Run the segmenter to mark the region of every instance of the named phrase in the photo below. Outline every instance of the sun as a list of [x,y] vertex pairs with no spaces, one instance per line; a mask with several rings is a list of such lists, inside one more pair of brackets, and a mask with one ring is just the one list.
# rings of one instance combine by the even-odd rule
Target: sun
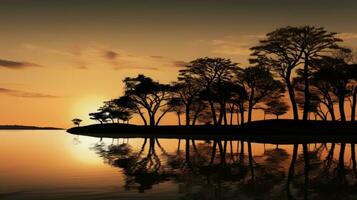
[[71,119],[74,118],[79,118],[83,120],[82,125],[86,124],[90,124],[94,122],[93,121],[89,119],[89,113],[98,111],[96,110],[103,105],[103,102],[108,98],[93,95],[92,96],[88,96],[82,97],[75,101],[74,102],[71,107],[70,111],[70,115]]

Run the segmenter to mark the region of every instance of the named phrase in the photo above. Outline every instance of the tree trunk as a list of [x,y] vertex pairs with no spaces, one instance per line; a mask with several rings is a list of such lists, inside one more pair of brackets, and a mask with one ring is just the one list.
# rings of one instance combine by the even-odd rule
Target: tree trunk
[[241,116],[241,125],[243,125],[245,120],[244,119],[244,107],[243,110],[242,108],[240,112]]
[[147,122],[145,118],[143,113],[141,112],[140,108],[137,108],[137,110],[144,123],[145,126],[147,126]]
[[186,122],[186,126],[190,126],[190,104],[187,104],[185,110],[185,114],[186,118],[185,116],[186,120],[185,118]]
[[355,121],[356,110],[356,106],[357,102],[356,103],[357,99],[357,86],[355,86],[353,90],[352,99],[351,114],[351,121]]
[[234,108],[234,104],[233,106],[230,110],[230,125],[233,125],[233,118]]
[[303,74],[304,78],[304,85],[305,83],[304,92],[304,102],[303,119],[305,121],[307,121],[309,116],[309,111],[311,95],[309,89],[309,78],[308,69],[309,61],[305,54],[304,72]]
[[178,121],[179,126],[181,126],[181,122],[180,115],[181,114],[177,113]]
[[339,109],[341,121],[345,122],[346,120],[345,112],[344,107],[345,96],[343,95],[339,95],[339,101],[338,99],[339,103],[338,101],[339,105]]
[[[297,106],[295,98],[295,94],[294,89],[291,84],[290,79],[290,74],[289,75],[285,80],[287,87],[290,100],[292,109],[293,109],[293,114],[294,120],[299,120],[299,115]],[[292,72],[288,72],[290,73],[291,73]]]
[[217,120],[216,115],[214,104],[211,100],[209,102],[211,110],[213,122],[215,126],[216,125],[218,124]]
[[237,126],[238,125],[240,124],[239,117],[239,109],[238,111],[237,109],[236,114],[237,120],[236,118],[237,122]]
[[155,122],[155,115],[151,115],[150,118],[150,126],[152,127],[156,125]]
[[219,118],[217,123],[218,125],[222,125],[222,123],[224,116],[225,112],[224,111],[225,107],[224,109],[224,104],[222,103],[218,104],[220,105],[220,109]]
[[228,125],[227,114],[226,104],[224,104],[224,111],[223,109],[224,113],[224,117],[223,115],[224,122],[224,125]]
[[252,119],[253,102],[254,96],[254,90],[255,89],[251,88],[251,93],[249,98],[248,107],[248,123],[250,123]]

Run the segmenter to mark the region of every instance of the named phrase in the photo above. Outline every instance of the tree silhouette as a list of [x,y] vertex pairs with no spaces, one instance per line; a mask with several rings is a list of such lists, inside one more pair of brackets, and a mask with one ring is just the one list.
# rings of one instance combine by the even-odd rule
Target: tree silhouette
[[318,62],[319,67],[315,73],[313,74],[314,78],[323,81],[327,84],[329,84],[332,90],[331,92],[337,97],[338,101],[340,115],[341,121],[346,121],[346,119],[344,107],[346,98],[349,94],[349,90],[347,86],[352,78],[350,71],[351,66],[346,63],[343,59],[330,57],[325,57]]
[[169,112],[175,112],[177,116],[178,120],[178,123],[180,127],[181,125],[181,119],[180,117],[183,112],[184,114],[184,105],[181,99],[181,98],[176,97],[172,97],[168,100],[167,105],[168,108],[165,108],[169,110]]
[[99,112],[89,113],[90,119],[98,121],[102,124],[108,121],[109,117],[108,119],[108,114],[100,111]]
[[303,121],[308,119],[309,108],[310,102],[309,102],[311,97],[309,87],[309,69],[311,66],[310,62],[317,59],[321,59],[321,57],[334,50],[340,48],[337,44],[338,42],[342,42],[342,40],[336,37],[336,33],[327,31],[321,27],[305,26],[299,28],[297,39],[299,40],[301,51],[303,51],[303,60],[304,64],[303,68],[304,90],[304,95],[305,99],[304,104]]
[[279,99],[274,99],[274,100],[267,102],[266,105],[268,107],[264,108],[265,113],[275,115],[278,120],[279,118],[279,116],[285,114],[286,114],[289,109],[289,106],[283,101],[277,100]]
[[[207,100],[211,110],[212,116],[212,120],[215,125],[221,125],[223,121],[225,112],[226,104],[226,100],[217,98],[223,92],[224,82],[229,82],[233,76],[232,72],[238,68],[237,63],[232,63],[229,59],[219,58],[207,58],[199,58],[190,62],[184,69],[180,70],[180,77],[185,77],[185,79],[193,80],[197,81],[197,82],[202,89],[202,97]],[[216,108],[217,106],[218,103],[219,111],[219,116],[217,116]]]
[[125,95],[129,97],[134,104],[137,111],[140,115],[145,125],[148,125],[148,123],[144,115],[145,113],[141,110],[145,110],[147,115],[149,119],[149,125],[152,126],[157,126],[162,118],[169,110],[165,110],[157,119],[156,116],[157,112],[162,108],[166,106],[167,101],[169,97],[170,92],[172,89],[170,85],[164,84],[154,81],[150,78],[143,75],[139,75],[133,78],[128,77],[124,79],[125,89]]
[[180,74],[178,78],[178,82],[174,83],[173,85],[175,93],[180,98],[182,103],[185,107],[184,111],[185,113],[185,121],[187,127],[191,124],[191,112],[193,109],[193,104],[194,104],[198,101],[200,101],[199,93],[200,93],[202,89],[198,81],[195,79],[189,76],[185,75],[185,73]]
[[264,100],[280,97],[285,91],[283,86],[280,81],[274,79],[272,73],[270,73],[268,69],[264,67],[260,66],[249,67],[244,69],[237,73],[238,79],[245,88],[248,94],[248,124],[252,119],[252,112],[255,105]]
[[78,118],[74,118],[76,119],[72,119],[72,121],[74,125],[79,127],[81,122],[82,122],[82,120]]
[[260,41],[260,45],[251,48],[253,57],[250,62],[263,64],[272,68],[284,81],[287,87],[293,110],[294,118],[295,120],[299,119],[297,105],[295,99],[295,94],[294,89],[292,86],[292,78],[291,76],[294,69],[303,64],[304,99],[305,97],[304,106],[303,119],[307,120],[309,108],[310,95],[309,82],[309,69],[311,66],[311,60],[319,59],[329,51],[339,48],[337,43],[343,41],[335,37],[336,33],[328,32],[322,27],[305,26],[301,27],[292,27],[288,26],[288,27],[281,28],[267,34],[267,39]]
[[265,39],[260,41],[260,45],[250,48],[253,52],[251,55],[255,57],[249,60],[252,63],[256,63],[265,66],[269,66],[274,72],[280,76],[285,83],[287,87],[292,109],[293,109],[293,115],[295,120],[299,120],[298,108],[295,99],[295,94],[294,89],[292,85],[292,74],[293,70],[301,64],[301,59],[303,55],[303,52],[300,47],[299,41],[297,41],[296,36],[299,32],[298,28],[287,26],[289,27],[280,28],[274,31],[267,34]]

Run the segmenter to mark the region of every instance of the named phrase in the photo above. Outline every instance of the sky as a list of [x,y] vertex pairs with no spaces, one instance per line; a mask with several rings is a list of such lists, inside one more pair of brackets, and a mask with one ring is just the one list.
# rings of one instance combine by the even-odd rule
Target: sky
[[[112,0],[0,0],[0,124],[18,124],[44,126],[71,127],[71,119],[78,117],[83,119],[85,124],[89,124],[88,113],[96,111],[103,101],[120,96],[123,91],[122,81],[125,77],[143,74],[161,82],[168,83],[176,80],[178,70],[187,62],[199,57],[220,57],[229,58],[243,67],[248,66],[249,47],[253,46],[269,32],[279,27],[309,25],[325,27],[328,31],[337,32],[344,41],[343,45],[357,50],[357,28],[355,19],[357,19],[357,0],[324,1],[320,0],[311,1],[303,0],[298,1],[286,0],[235,0]],[[162,121],[167,124],[175,122],[172,116]],[[134,123],[139,123],[139,119],[133,119]]]

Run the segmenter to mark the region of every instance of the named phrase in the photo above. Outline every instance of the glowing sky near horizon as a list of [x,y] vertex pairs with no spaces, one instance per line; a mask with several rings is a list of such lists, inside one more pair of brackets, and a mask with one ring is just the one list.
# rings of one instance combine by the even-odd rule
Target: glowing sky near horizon
[[[357,48],[357,33],[356,18],[357,2],[352,0],[328,1],[287,1],[279,0],[275,1],[211,0],[206,1],[142,0],[123,1],[105,0],[0,0],[0,112],[0,124],[16,124],[69,127],[71,118],[78,117],[85,119],[85,123],[89,123],[87,113],[95,111],[102,101],[122,95],[122,80],[127,76],[136,76],[139,72],[166,83],[176,80],[177,71],[182,64],[195,58],[204,56],[225,57],[246,66],[249,53],[249,47],[255,44],[268,32],[287,25],[309,25],[322,26],[330,31],[339,32],[345,41],[343,45],[353,48]],[[168,117],[163,123],[170,123],[177,119]]]

